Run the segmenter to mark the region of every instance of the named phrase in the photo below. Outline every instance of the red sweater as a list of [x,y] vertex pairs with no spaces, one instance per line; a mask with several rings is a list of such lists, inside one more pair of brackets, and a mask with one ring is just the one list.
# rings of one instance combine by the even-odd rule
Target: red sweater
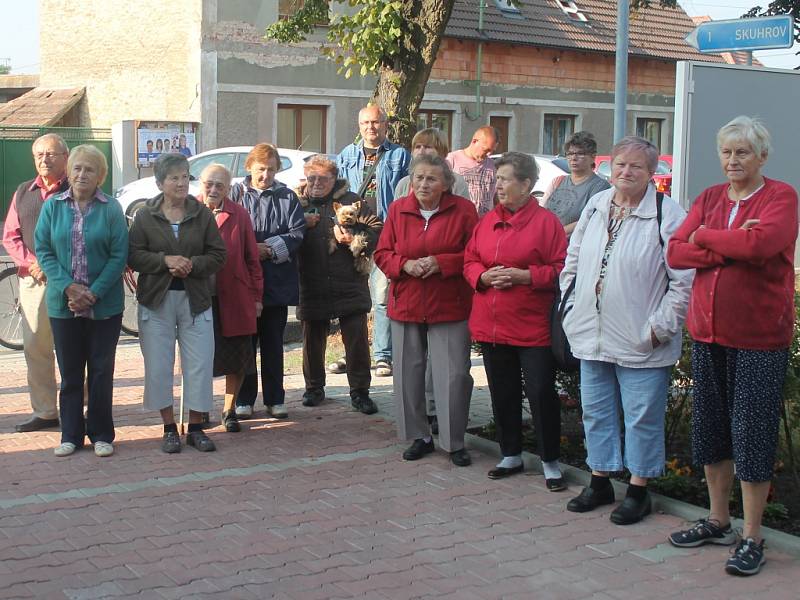
[[[782,182],[765,178],[763,188],[747,200],[741,201],[738,212],[729,230],[728,218],[734,204],[727,196],[728,183],[707,188],[695,201],[686,219],[669,240],[667,259],[672,268],[697,268],[687,318],[687,328],[695,340],[735,348],[758,350],[775,350],[789,347],[792,339],[794,316],[794,274],[793,263],[795,244],[798,233],[798,195],[792,187]],[[740,227],[748,219],[759,219],[760,223],[747,230]],[[687,242],[694,231],[694,244]]]
[[[469,324],[472,337],[478,341],[528,347],[550,345],[550,327],[549,318],[559,274],[563,267],[566,254],[566,237],[559,219],[550,211],[541,207],[533,197],[527,205],[513,214],[500,205],[484,216],[476,228],[465,253],[464,277],[476,291]],[[517,285],[501,290],[493,288],[479,289],[478,284],[481,274],[490,268],[498,265],[530,270],[531,285]]]
[[[395,321],[433,323],[463,321],[469,317],[473,292],[462,276],[464,249],[478,220],[474,205],[467,199],[447,193],[442,194],[438,212],[432,215],[427,225],[419,209],[418,201],[413,193],[392,203],[374,255],[375,263],[390,280],[390,290],[387,313]],[[434,255],[441,271],[425,279],[410,276],[401,269],[409,259],[418,259]]]

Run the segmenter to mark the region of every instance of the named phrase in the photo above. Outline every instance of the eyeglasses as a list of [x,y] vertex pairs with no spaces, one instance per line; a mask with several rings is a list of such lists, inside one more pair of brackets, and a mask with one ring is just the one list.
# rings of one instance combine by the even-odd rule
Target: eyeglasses
[[311,175],[306,177],[306,180],[311,184],[317,183],[317,182],[321,183],[325,183],[331,180],[331,176],[323,176]]
[[569,158],[573,158],[582,159],[589,155],[588,154],[581,152],[567,152],[566,157]]
[[64,152],[38,152],[34,153],[34,157],[38,160],[46,159],[52,159],[58,156],[61,156],[65,154]]

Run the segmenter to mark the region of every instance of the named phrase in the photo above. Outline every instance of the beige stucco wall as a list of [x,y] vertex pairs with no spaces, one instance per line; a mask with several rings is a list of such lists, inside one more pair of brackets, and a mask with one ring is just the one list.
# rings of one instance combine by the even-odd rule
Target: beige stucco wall
[[133,2],[102,0],[39,0],[40,16],[40,85],[45,87],[86,86],[86,96],[80,107],[80,125],[95,127],[106,127],[123,120],[152,120],[201,121],[201,67],[200,60],[202,0],[137,0]]

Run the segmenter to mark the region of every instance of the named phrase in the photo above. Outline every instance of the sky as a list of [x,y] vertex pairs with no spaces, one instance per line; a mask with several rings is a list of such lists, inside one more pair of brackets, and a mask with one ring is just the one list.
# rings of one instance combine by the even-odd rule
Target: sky
[[[38,36],[38,0],[0,0],[0,64],[5,64],[8,58],[14,74],[30,74],[37,73],[39,68]],[[738,18],[754,5],[768,5],[770,0],[678,0],[689,16],[708,15],[717,20]],[[758,52],[754,54],[766,67],[793,68],[800,65],[800,56],[794,55],[800,48],[796,43],[794,48]]]

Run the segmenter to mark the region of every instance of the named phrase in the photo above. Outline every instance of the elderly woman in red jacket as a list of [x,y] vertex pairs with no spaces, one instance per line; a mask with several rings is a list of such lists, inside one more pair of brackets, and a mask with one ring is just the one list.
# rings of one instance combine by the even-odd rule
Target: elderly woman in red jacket
[[440,444],[456,466],[466,466],[472,463],[464,445],[473,380],[470,374],[468,319],[473,293],[462,276],[464,249],[477,220],[477,214],[470,200],[449,193],[454,179],[448,164],[438,155],[419,155],[412,160],[410,167],[411,194],[392,202],[374,257],[378,266],[390,280],[388,315],[391,321],[394,371],[394,387],[399,409],[398,427],[400,439],[415,440],[403,454],[404,460],[417,460],[435,450],[426,413],[425,388],[426,353],[431,355],[434,395],[438,418]]
[[213,213],[227,252],[226,262],[212,283],[212,304],[214,324],[215,344],[213,376],[226,376],[226,381],[222,421],[227,432],[239,432],[240,426],[235,411],[235,401],[246,373],[255,372],[255,361],[251,338],[256,331],[256,320],[262,309],[263,276],[258,256],[258,248],[249,215],[245,209],[228,198],[232,174],[221,164],[212,164],[205,168],[200,176],[201,190],[200,198]]
[[741,115],[721,128],[716,139],[721,166],[728,182],[708,188],[695,200],[686,219],[669,240],[667,258],[672,268],[696,268],[686,325],[694,341],[692,351],[693,382],[692,441],[693,462],[704,467],[710,502],[710,515],[691,528],[668,536],[673,545],[691,548],[706,543],[726,545],[735,543],[737,537],[730,525],[729,499],[735,476],[741,482],[744,522],[740,543],[725,564],[727,573],[735,575],[755,575],[764,562],[761,522],[770,488],[776,453],[783,388],[793,333],[794,311],[794,253],[798,230],[798,195],[791,185],[764,177],[761,170],[769,155],[770,135],[761,122]]
[[566,489],[558,463],[560,444],[560,405],[555,390],[555,365],[550,346],[549,314],[566,254],[566,236],[558,218],[551,212],[541,207],[531,192],[539,174],[534,159],[524,154],[509,151],[497,161],[497,206],[480,221],[467,247],[464,262],[464,277],[476,292],[469,321],[472,338],[481,343],[484,362],[503,460],[487,474],[491,479],[500,479],[522,471],[522,376],[529,400],[547,487],[552,492]]

